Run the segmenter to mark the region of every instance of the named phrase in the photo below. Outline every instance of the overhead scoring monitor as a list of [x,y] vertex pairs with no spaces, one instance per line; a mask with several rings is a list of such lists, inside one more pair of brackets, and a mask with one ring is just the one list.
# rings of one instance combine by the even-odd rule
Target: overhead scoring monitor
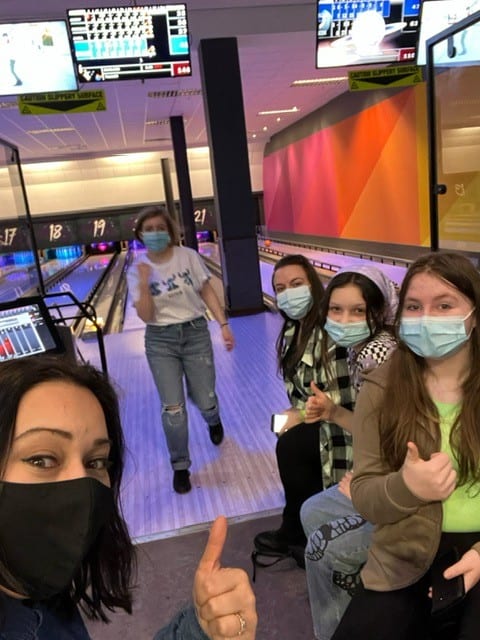
[[68,9],[68,19],[80,83],[104,81],[187,76],[191,75],[190,48],[186,4],[181,4],[152,5],[72,9]]
[[344,0],[319,0],[317,8],[317,35],[316,68],[321,68],[399,62],[414,63],[420,5],[420,0],[362,0],[358,1]]

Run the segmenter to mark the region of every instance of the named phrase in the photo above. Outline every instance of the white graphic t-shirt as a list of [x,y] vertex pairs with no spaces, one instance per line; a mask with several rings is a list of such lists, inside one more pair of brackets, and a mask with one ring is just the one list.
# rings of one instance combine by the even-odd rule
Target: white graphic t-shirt
[[145,263],[151,267],[151,273],[149,285],[153,298],[155,307],[155,318],[150,324],[162,326],[190,321],[205,314],[206,307],[199,294],[205,282],[210,279],[210,274],[202,259],[197,252],[190,248],[175,246],[170,261],[159,264],[154,263],[148,259],[146,254],[140,256],[130,267],[127,274],[128,287],[134,304],[139,298],[139,289],[138,264]]

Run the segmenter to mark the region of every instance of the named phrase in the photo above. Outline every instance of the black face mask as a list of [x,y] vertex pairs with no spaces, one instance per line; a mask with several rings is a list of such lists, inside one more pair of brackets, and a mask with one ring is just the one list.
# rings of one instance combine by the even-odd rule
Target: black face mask
[[45,600],[68,588],[99,533],[110,517],[114,506],[112,490],[93,478],[81,478],[72,480],[47,483],[29,484],[0,482],[0,559],[19,584],[14,584],[0,575],[0,584],[16,592],[22,587],[21,593],[35,600]]

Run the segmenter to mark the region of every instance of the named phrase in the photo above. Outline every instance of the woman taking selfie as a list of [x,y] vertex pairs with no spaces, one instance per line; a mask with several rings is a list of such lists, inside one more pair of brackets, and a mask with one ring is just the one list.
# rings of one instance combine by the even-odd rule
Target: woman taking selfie
[[[117,607],[131,613],[134,551],[119,505],[119,494],[124,462],[124,444],[116,394],[104,376],[89,365],[78,366],[59,359],[37,356],[0,363],[0,550],[0,637],[5,640],[88,640],[89,636],[79,612],[94,620],[108,621],[107,615]],[[156,634],[155,640],[215,640],[242,635],[245,639],[254,640],[256,625],[255,601],[245,571],[220,567],[220,556],[226,533],[226,520],[220,517],[214,524],[203,556],[196,572],[193,591],[194,605],[178,614],[170,624]]]
[[412,264],[402,284],[396,321],[399,346],[389,361],[366,378],[357,402],[354,421],[354,475],[351,485],[352,501],[362,516],[376,525],[360,584],[334,636],[334,640],[412,640],[445,638],[449,640],[473,640],[480,636],[479,608],[480,604],[480,354],[480,275],[468,259],[455,253],[441,252],[421,257]]

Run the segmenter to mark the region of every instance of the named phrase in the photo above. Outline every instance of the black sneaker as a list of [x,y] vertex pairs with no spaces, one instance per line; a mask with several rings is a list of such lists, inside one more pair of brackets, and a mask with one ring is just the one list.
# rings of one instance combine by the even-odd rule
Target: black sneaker
[[263,552],[281,555],[289,553],[289,546],[288,541],[281,530],[275,530],[265,531],[256,535],[254,539],[254,544],[257,551],[261,553]]
[[173,487],[175,491],[180,494],[188,493],[191,490],[190,473],[187,468],[184,470],[174,470],[173,483]]
[[211,442],[216,446],[220,445],[223,440],[224,436],[224,431],[221,421],[215,425],[209,425],[209,431]]

